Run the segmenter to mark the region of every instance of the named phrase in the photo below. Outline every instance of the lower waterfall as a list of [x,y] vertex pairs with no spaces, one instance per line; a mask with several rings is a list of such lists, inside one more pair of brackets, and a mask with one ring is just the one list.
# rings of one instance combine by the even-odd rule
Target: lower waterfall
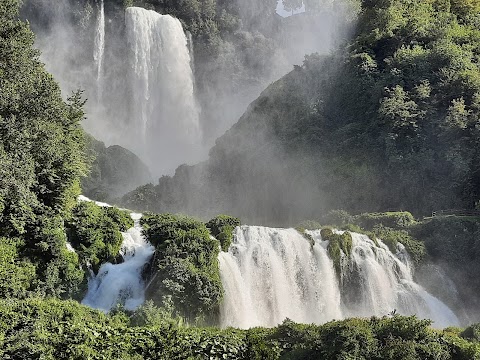
[[[459,325],[459,319],[448,306],[428,292],[413,279],[413,270],[408,253],[400,242],[394,254],[380,239],[373,240],[365,235],[352,233],[352,246],[350,256],[341,253],[340,266],[335,267],[328,250],[329,241],[322,239],[321,230],[309,231],[304,235],[293,229],[280,229],[255,226],[242,226],[236,228],[233,242],[228,251],[219,253],[220,274],[225,293],[220,309],[220,326],[229,327],[248,328],[258,326],[275,326],[287,318],[300,323],[315,323],[320,324],[349,317],[385,316],[393,312],[403,315],[416,315],[420,318],[431,319],[438,328]],[[96,276],[92,274],[83,304],[107,312],[121,303],[128,310],[134,310],[145,301],[145,284],[141,274],[156,249],[142,237],[140,221],[141,214],[131,213],[135,226],[124,233],[121,254],[125,262],[119,264],[103,263]],[[80,197],[80,201],[89,201],[88,197]],[[96,203],[101,206],[110,206],[103,203]]]
[[305,237],[294,229],[279,229],[251,226],[243,226],[236,229],[235,239],[227,253],[222,252],[219,257],[222,281],[225,291],[225,297],[221,309],[221,325],[245,328],[257,326],[275,326],[287,318],[303,323],[322,323],[335,319],[354,317],[385,316],[392,312],[432,319],[436,328],[460,324],[458,318],[444,303],[430,294],[414,281],[408,255],[400,243],[395,255],[379,240],[375,242],[364,235],[352,233],[352,254],[348,259],[344,254],[341,260],[341,274],[337,275],[333,263],[328,254],[328,241],[323,241],[319,231],[312,231],[308,234],[316,241],[313,246]]
[[142,271],[154,252],[154,247],[145,240],[141,233],[141,227],[140,222],[141,214],[132,213],[131,215],[134,222],[134,227],[123,233],[123,240],[121,252],[124,262],[119,264],[106,263],[102,265],[97,274],[90,279],[88,285],[88,291],[82,302],[82,304],[107,312],[118,304],[122,304],[126,310],[134,310],[144,302],[145,298],[145,286],[142,276]]

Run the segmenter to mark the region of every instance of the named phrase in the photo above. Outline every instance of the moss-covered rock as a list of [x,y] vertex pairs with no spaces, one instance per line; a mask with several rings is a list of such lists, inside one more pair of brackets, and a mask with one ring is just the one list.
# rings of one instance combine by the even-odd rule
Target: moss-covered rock
[[350,232],[346,231],[341,234],[335,233],[330,229],[326,228],[321,230],[321,236],[323,241],[329,241],[328,248],[328,253],[334,264],[335,269],[338,276],[340,276],[342,270],[341,267],[342,256],[350,257],[352,249],[353,244],[352,239]]
[[397,230],[380,225],[373,228],[373,232],[375,236],[382,240],[388,247],[392,253],[396,253],[398,243],[403,244],[416,265],[426,258],[427,252],[424,243],[418,240],[411,236],[409,232],[405,230]]
[[225,215],[219,215],[206,223],[206,227],[210,230],[211,235],[218,239],[220,242],[222,251],[227,251],[231,244],[233,239],[233,232],[235,228],[241,224],[240,219],[231,216]]
[[152,300],[161,307],[166,297],[171,297],[177,312],[190,321],[204,320],[209,321],[215,320],[218,315],[218,306],[223,297],[223,289],[220,277],[218,258],[220,244],[218,240],[211,237],[207,228],[203,222],[186,216],[169,214],[145,214],[141,221],[146,239],[155,246],[156,251],[150,266],[149,285],[147,289],[147,298]]
[[311,250],[312,250],[314,245],[315,245],[315,241],[313,237],[305,230],[308,230],[302,227],[296,227],[295,229],[309,242]]
[[404,228],[415,224],[415,219],[410,212],[402,211],[404,212],[396,212],[374,213],[366,213],[358,215],[353,218],[354,223],[368,230],[372,230],[376,226],[380,225],[391,228],[398,229]]

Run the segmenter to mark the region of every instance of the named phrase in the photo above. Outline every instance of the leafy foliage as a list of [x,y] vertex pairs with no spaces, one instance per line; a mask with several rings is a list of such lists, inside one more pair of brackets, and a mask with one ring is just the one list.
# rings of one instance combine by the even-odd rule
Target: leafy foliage
[[123,239],[121,232],[125,232],[134,225],[133,221],[127,211],[120,210],[114,207],[101,207],[92,202],[81,202],[73,209],[71,218],[67,222],[68,233],[70,242],[79,255],[84,266],[88,264],[92,266],[94,270],[98,270],[99,266],[107,261],[114,262],[119,255],[119,253]]
[[26,296],[35,278],[35,266],[29,261],[27,259],[23,260],[18,256],[19,250],[23,244],[20,239],[12,239],[0,238],[0,298],[22,298]]
[[[79,92],[73,94],[65,103],[62,99],[59,87],[39,60],[39,52],[33,48],[34,37],[27,24],[18,20],[18,0],[7,0],[0,3],[0,202],[0,233],[7,256],[14,265],[13,269],[20,277],[12,282],[12,288],[6,292],[9,296],[21,296],[27,289],[40,294],[57,296],[61,294],[72,295],[84,275],[78,268],[78,257],[67,251],[63,219],[71,210],[79,193],[79,177],[85,174],[88,166],[84,150],[84,134],[79,122],[85,117],[82,108],[84,103]],[[10,259],[15,253],[18,260]]]
[[97,359],[234,359],[238,360],[263,359],[314,359],[318,358],[335,359],[397,359],[405,357],[409,359],[440,359],[451,360],[478,359],[480,355],[478,343],[468,341],[451,332],[431,330],[429,321],[408,317],[395,316],[390,318],[354,319],[331,322],[322,326],[296,324],[288,319],[274,329],[255,328],[247,330],[180,327],[166,320],[149,326],[132,326],[128,317],[122,313],[107,315],[70,301],[30,299],[25,301],[0,301],[0,356],[11,359],[39,358],[52,359],[90,358]]
[[219,241],[211,237],[209,232],[204,223],[186,216],[167,214],[145,214],[141,221],[146,239],[155,246],[156,250],[155,256],[151,265],[151,280],[147,292],[148,297],[161,306],[166,296],[170,296],[176,309],[189,320],[212,320],[205,317],[210,316],[215,318],[218,305],[224,295],[219,272],[218,256],[220,245]]
[[220,241],[222,251],[227,251],[231,244],[233,239],[233,232],[236,226],[240,226],[240,219],[226,215],[219,215],[206,223],[206,227],[210,230],[210,232],[216,239]]

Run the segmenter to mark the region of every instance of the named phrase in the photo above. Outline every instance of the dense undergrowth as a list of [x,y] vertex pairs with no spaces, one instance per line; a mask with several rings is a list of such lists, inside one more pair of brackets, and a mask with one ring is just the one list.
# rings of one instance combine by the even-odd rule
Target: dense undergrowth
[[[365,359],[472,360],[480,358],[480,344],[478,340],[478,325],[463,330],[458,329],[432,330],[428,320],[419,320],[414,317],[395,316],[382,318],[358,319],[331,322],[321,326],[296,324],[288,320],[273,329],[254,328],[249,330],[181,327],[165,318],[149,324],[132,324],[128,315],[120,311],[107,315],[70,301],[32,299],[23,301],[0,300],[0,356],[6,359],[214,359],[298,359]],[[142,307],[133,318],[143,312]]]

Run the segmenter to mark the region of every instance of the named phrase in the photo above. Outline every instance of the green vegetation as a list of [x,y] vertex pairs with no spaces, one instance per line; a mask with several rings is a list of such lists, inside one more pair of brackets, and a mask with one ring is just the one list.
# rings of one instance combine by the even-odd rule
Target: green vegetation
[[216,239],[220,241],[222,251],[227,252],[232,242],[233,238],[233,232],[235,228],[241,224],[239,219],[237,218],[226,215],[219,215],[206,223],[206,227],[210,230],[210,232]]
[[321,326],[296,324],[288,320],[274,329],[255,328],[248,330],[182,327],[166,319],[158,321],[153,325],[137,326],[126,314],[119,312],[107,315],[70,301],[30,299],[22,301],[0,301],[0,356],[7,359],[41,358],[46,359],[171,359],[235,359],[239,360],[264,359],[396,359],[400,358],[426,360],[442,359],[449,360],[480,359],[480,343],[469,335],[470,327],[460,335],[449,330],[439,331],[431,329],[429,321],[408,317],[396,316],[389,318],[355,319],[331,322]]
[[20,249],[23,244],[21,240],[17,239],[12,239],[0,238],[0,298],[23,298],[27,295],[28,289],[30,289],[35,278],[35,267],[30,261],[21,259],[18,254]]
[[347,258],[349,258],[351,254],[352,248],[352,237],[350,233],[346,231],[341,234],[335,233],[329,228],[325,228],[321,230],[321,236],[323,241],[329,241],[328,247],[328,251],[329,255],[333,262],[338,277],[340,277],[342,270],[342,259],[344,255]]
[[376,237],[382,240],[389,248],[393,253],[397,253],[397,247],[398,243],[403,244],[415,264],[419,264],[426,257],[427,253],[424,243],[419,241],[415,239],[410,235],[409,231],[403,230],[397,230],[390,228],[382,226],[376,226],[373,231]]
[[167,214],[145,214],[141,221],[147,240],[155,246],[156,252],[150,267],[150,281],[147,290],[147,296],[161,306],[167,297],[171,297],[176,310],[189,321],[211,321],[216,319],[219,304],[223,296],[223,291],[217,258],[220,250],[220,242],[212,237],[204,223],[186,216]]
[[412,214],[408,212],[387,212],[385,213],[371,213],[361,214],[354,217],[352,222],[366,229],[373,229],[376,225],[380,225],[391,228],[400,229],[413,225],[416,222]]
[[[332,211],[323,219],[328,219],[330,225],[335,226],[343,230],[365,234],[378,245],[377,239],[381,239],[393,253],[397,253],[397,243],[403,244],[411,257],[414,263],[418,264],[427,258],[427,252],[424,242],[416,239],[423,239],[423,237],[415,238],[415,225],[421,227],[423,223],[415,220],[411,213],[406,212],[368,213],[357,215],[351,215],[343,211]],[[324,231],[328,238],[330,230],[325,229],[321,231],[323,238]],[[337,254],[339,250],[335,248],[331,250],[333,254]],[[350,224],[345,222],[350,220]]]
[[94,271],[98,271],[100,265],[106,262],[115,262],[118,257],[123,239],[121,232],[125,232],[134,225],[129,213],[113,207],[101,207],[92,202],[81,202],[73,209],[71,218],[66,223],[69,241],[80,257],[82,265],[91,265]]

